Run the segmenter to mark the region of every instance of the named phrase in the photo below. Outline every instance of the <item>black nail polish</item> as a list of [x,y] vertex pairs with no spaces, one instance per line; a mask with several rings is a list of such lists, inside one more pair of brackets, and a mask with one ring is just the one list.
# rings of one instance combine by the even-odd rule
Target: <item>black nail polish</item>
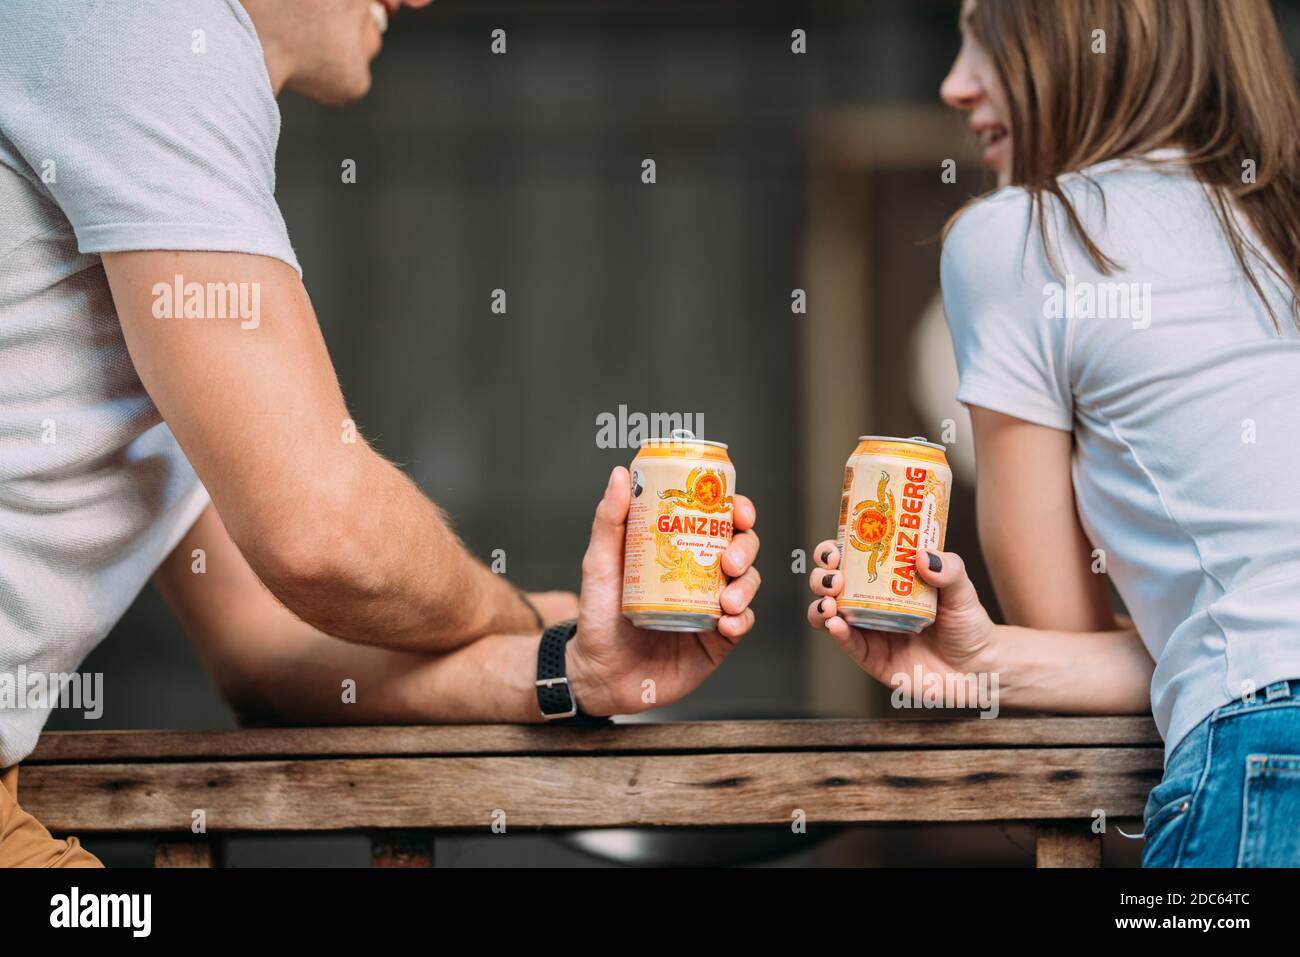
[[932,572],[940,572],[942,569],[942,562],[938,555],[931,552],[928,556],[929,567]]
[[835,578],[834,574],[826,574],[823,579],[823,587],[829,589],[833,587]]
[[824,551],[820,557],[822,563],[826,563],[828,561],[830,554],[830,549]]
[[817,611],[820,615],[822,612],[825,599],[823,598],[818,600],[817,607]]

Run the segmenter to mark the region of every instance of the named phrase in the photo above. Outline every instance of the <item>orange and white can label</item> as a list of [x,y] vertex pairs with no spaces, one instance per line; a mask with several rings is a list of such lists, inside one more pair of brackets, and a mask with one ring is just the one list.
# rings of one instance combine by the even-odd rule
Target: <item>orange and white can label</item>
[[916,574],[916,565],[922,549],[943,550],[953,476],[942,447],[923,441],[874,436],[861,438],[845,467],[837,538],[845,587],[837,603],[838,607],[935,620],[938,594]]
[[626,530],[623,600],[624,614],[654,617],[658,613],[720,617],[719,595],[726,582],[720,558],[732,540],[734,470],[725,446],[700,440],[653,440],[644,444],[631,464],[632,496]]

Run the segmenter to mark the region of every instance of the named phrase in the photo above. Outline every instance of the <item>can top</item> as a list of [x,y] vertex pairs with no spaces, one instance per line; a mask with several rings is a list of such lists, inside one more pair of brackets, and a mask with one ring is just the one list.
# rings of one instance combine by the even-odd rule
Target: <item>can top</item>
[[858,437],[858,442],[871,441],[878,441],[895,442],[927,446],[938,450],[946,452],[946,446],[928,441],[925,437],[917,436],[906,438],[892,436],[874,435],[864,435]]
[[644,448],[648,446],[683,445],[689,444],[711,446],[725,450],[729,448],[726,443],[696,438],[693,431],[685,429],[675,429],[670,432],[670,437],[666,438],[660,437],[653,437],[643,440],[641,447]]

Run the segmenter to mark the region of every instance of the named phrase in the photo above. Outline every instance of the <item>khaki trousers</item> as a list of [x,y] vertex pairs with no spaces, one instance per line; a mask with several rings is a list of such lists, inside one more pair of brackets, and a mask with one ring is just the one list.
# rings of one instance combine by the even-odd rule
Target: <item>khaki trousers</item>
[[81,846],[77,838],[73,837],[64,840],[54,839],[46,828],[19,805],[17,788],[19,768],[15,766],[0,771],[0,867],[102,867],[101,862]]

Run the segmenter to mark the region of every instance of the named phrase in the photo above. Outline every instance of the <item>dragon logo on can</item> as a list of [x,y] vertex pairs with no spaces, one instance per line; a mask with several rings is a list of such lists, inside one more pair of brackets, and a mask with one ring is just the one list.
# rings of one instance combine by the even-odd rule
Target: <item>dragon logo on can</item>
[[874,500],[862,501],[855,505],[849,518],[848,540],[853,548],[868,554],[868,582],[875,582],[878,576],[877,570],[887,559],[892,545],[896,523],[895,498],[889,489],[890,477],[888,472],[882,471]]
[[678,581],[690,592],[716,591],[721,585],[722,577],[719,556],[731,540],[733,497],[727,494],[727,479],[724,472],[696,467],[688,476],[685,489],[669,489],[661,492],[655,532],[656,561],[665,571],[661,577],[661,582]]

